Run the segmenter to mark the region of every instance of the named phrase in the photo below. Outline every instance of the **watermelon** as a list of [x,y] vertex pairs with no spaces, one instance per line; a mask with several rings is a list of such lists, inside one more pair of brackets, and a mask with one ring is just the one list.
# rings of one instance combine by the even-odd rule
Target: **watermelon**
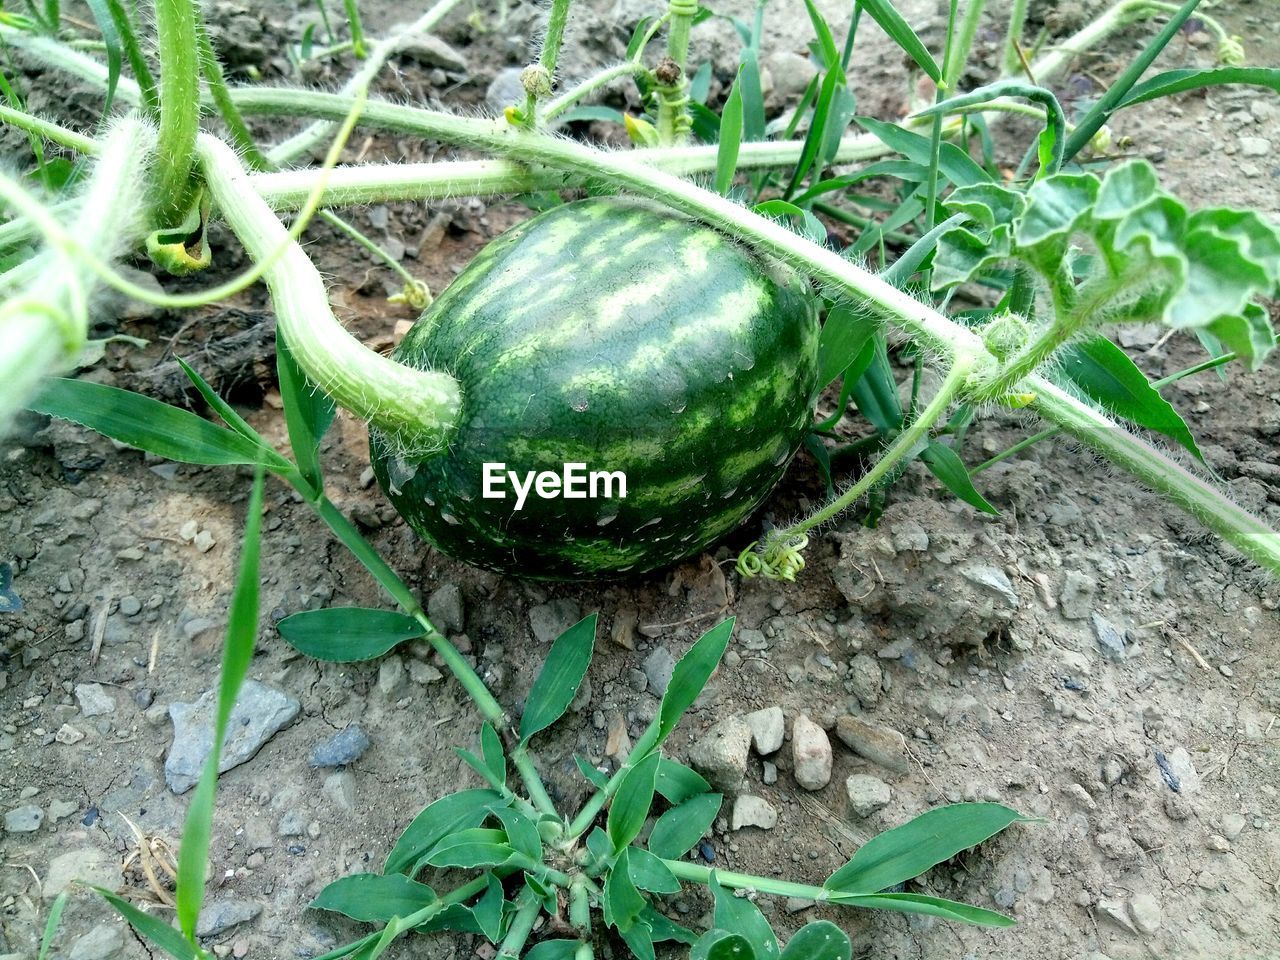
[[[398,511],[421,536],[452,557],[506,574],[543,579],[595,578],[654,569],[699,552],[744,521],[776,485],[807,432],[817,391],[818,318],[808,285],[783,265],[760,259],[720,232],[637,200],[595,198],[559,205],[513,228],[488,245],[420,317],[395,352],[397,361],[418,368],[449,371],[460,383],[462,402],[456,426],[446,448],[427,456],[406,454],[393,438],[373,431],[371,446],[375,476]],[[567,463],[625,476],[625,498],[618,483],[596,486],[594,497],[538,496],[534,487],[520,505],[513,482],[489,486],[486,498],[486,464],[500,464],[520,477],[541,472],[561,475]]]

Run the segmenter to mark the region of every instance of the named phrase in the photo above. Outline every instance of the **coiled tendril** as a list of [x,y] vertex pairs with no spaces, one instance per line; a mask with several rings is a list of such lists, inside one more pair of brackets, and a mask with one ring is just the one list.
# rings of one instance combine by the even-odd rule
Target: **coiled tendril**
[[768,541],[761,547],[759,541],[753,541],[739,555],[736,565],[737,572],[746,579],[762,576],[768,579],[794,582],[796,575],[806,566],[802,551],[808,546],[808,537],[802,535],[798,537]]

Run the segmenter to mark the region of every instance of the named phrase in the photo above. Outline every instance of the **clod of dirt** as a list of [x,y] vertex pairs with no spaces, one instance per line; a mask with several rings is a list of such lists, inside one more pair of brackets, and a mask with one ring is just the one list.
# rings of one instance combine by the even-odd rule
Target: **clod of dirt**
[[[296,718],[301,710],[298,699],[249,678],[245,683],[231,715],[219,768],[220,773],[245,763],[277,732]],[[195,785],[212,750],[213,732],[213,714],[216,704],[216,692],[206,691],[195,703],[174,702],[168,709],[175,729],[174,741],[165,762],[165,779],[173,793],[182,794]]]
[[456,584],[448,583],[442,585],[432,592],[428,600],[427,610],[429,618],[438,629],[447,636],[463,632],[465,620],[463,596],[460,589]]
[[890,804],[892,793],[888,784],[876,777],[864,774],[855,774],[847,778],[846,785],[850,813],[856,819],[864,819]]
[[342,767],[354,762],[361,757],[371,744],[369,738],[358,724],[352,724],[328,739],[316,745],[311,754],[310,763],[312,767],[321,768]]
[[1005,572],[998,548],[980,536],[972,523],[964,523],[934,500],[906,500],[888,507],[878,527],[834,534],[840,545],[840,559],[833,572],[834,582],[849,603],[886,620],[886,626],[901,638],[931,639],[950,646],[977,646],[1010,626],[1021,600]]
[[748,827],[756,827],[768,831],[777,825],[778,814],[772,805],[762,798],[754,795],[746,794],[736,797],[731,816],[731,828],[735,831]]

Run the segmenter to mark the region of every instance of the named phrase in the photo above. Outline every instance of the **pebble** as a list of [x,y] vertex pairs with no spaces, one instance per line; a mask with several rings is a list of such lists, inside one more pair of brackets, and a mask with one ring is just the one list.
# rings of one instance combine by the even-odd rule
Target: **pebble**
[[808,898],[794,897],[788,897],[785,902],[785,910],[790,914],[798,913],[811,908],[816,905],[816,901]]
[[124,935],[120,924],[104,923],[94,927],[87,933],[79,937],[72,945],[68,955],[69,960],[110,960],[124,950]]
[[405,34],[403,29],[397,30],[393,29],[392,34],[404,37],[396,43],[396,53],[401,56],[411,58],[426,66],[440,68],[456,73],[467,74],[468,64],[464,56],[443,40],[429,33]]
[[112,714],[116,709],[116,704],[114,698],[104,690],[101,684],[95,683],[82,683],[75,686],[74,691],[77,702],[84,717],[88,718]]
[[674,657],[665,646],[658,646],[646,657],[642,664],[642,669],[647,679],[649,689],[656,695],[660,697],[664,695],[671,681],[676,664]]
[[1240,151],[1244,157],[1264,157],[1270,155],[1272,148],[1270,140],[1262,137],[1249,136],[1239,138]]
[[1231,847],[1230,843],[1225,837],[1214,834],[1208,837],[1206,841],[1206,848],[1213,852],[1222,853],[1230,852]]
[[[322,786],[322,792],[332,805],[342,810],[352,811],[355,807],[356,795],[354,775],[348,770],[343,770],[329,775]],[[312,831],[309,824],[308,829],[309,836]]]
[[126,616],[134,616],[141,612],[142,605],[138,598],[132,595],[128,595],[120,599],[119,604],[119,612]]
[[800,714],[793,723],[792,742],[793,772],[798,785],[807,790],[820,790],[830,782],[833,762],[831,745],[826,732],[806,715]]
[[1200,778],[1188,751],[1180,745],[1168,753],[1166,763],[1169,770],[1178,782],[1177,792],[1185,795],[1195,793],[1200,789],[1201,783]]
[[530,628],[536,641],[541,644],[549,644],[568,628],[581,619],[581,608],[577,602],[567,599],[554,599],[547,603],[537,605],[529,609]]
[[1109,659],[1119,661],[1125,659],[1126,653],[1124,632],[1099,613],[1095,612],[1090,616],[1097,642],[1104,655]]
[[447,635],[461,633],[464,628],[464,605],[461,590],[456,584],[446,583],[434,590],[429,597],[427,607],[428,616],[437,629]]
[[778,814],[774,807],[761,797],[749,794],[742,794],[735,799],[731,817],[731,830],[737,831],[747,827],[757,827],[764,830],[774,829],[778,820]]
[[629,668],[626,675],[628,687],[637,693],[643,693],[648,687],[648,679],[643,670],[633,668]]
[[748,713],[744,719],[751,731],[753,745],[756,753],[762,756],[774,753],[782,747],[785,733],[785,721],[782,709],[778,705]]
[[843,716],[837,719],[836,732],[837,738],[858,755],[891,771],[902,773],[908,772],[910,768],[906,752],[906,741],[904,736],[896,730],[852,716]]
[[75,813],[79,808],[76,802],[64,800],[56,799],[50,802],[48,809],[48,816],[50,821],[55,823]]
[[848,796],[850,813],[856,819],[863,819],[888,805],[891,799],[891,789],[888,784],[876,777],[864,774],[855,774],[846,779],[846,791]]
[[380,662],[377,681],[377,691],[384,699],[392,701],[398,700],[403,694],[407,680],[404,664],[401,658],[395,653],[386,657]]
[[618,610],[614,617],[611,629],[611,641],[616,645],[628,650],[635,650],[635,632],[639,617],[638,611],[633,608],[624,608]]
[[193,541],[196,548],[202,553],[207,553],[215,546],[217,541],[211,533],[207,530],[200,530],[196,535]]
[[855,656],[849,663],[849,678],[850,690],[857,698],[863,708],[870,709],[878,703],[881,696],[883,680],[883,671],[877,658],[865,653]]
[[1130,898],[1128,905],[1128,913],[1133,924],[1139,932],[1148,935],[1154,934],[1160,927],[1162,923],[1162,908],[1159,900],[1149,893],[1139,893]]
[[301,836],[305,829],[302,814],[296,810],[288,810],[280,818],[277,829],[277,835],[281,837],[292,837]]
[[777,765],[771,762],[765,761],[763,764],[763,772],[762,777],[764,784],[771,785],[777,783]]
[[1020,600],[1007,575],[997,567],[989,564],[970,564],[959,569],[959,573],[974,586],[979,587],[1003,602],[1009,609],[1018,609]]
[[5,816],[5,829],[7,833],[31,833],[37,831],[43,823],[45,815],[43,810],[37,805],[26,805],[8,811]]
[[1240,814],[1224,814],[1221,819],[1220,827],[1222,835],[1229,841],[1233,841],[1238,838],[1245,828],[1246,824],[1246,818]]
[[232,898],[207,903],[201,911],[196,930],[197,936],[202,937],[214,936],[256,917],[261,911],[261,905],[250,901]]
[[351,724],[331,737],[315,746],[310,756],[310,765],[315,768],[341,767],[354,762],[362,756],[370,745],[370,740],[358,724]]
[[[297,699],[250,678],[244,684],[230,718],[227,737],[219,764],[219,772],[224,772],[250,760],[273,735],[296,718],[301,710]],[[177,794],[183,794],[198,782],[205,762],[212,751],[213,727],[213,712],[216,707],[216,692],[206,691],[195,703],[175,702],[169,706],[169,714],[174,726],[174,740],[165,761],[165,778],[170,789]]]
[[407,668],[411,682],[422,685],[426,685],[438,682],[443,679],[443,674],[439,669],[432,665],[415,659],[410,661]]
[[1082,572],[1073,570],[1067,573],[1059,597],[1059,606],[1063,617],[1069,620],[1083,620],[1088,618],[1092,610],[1096,591],[1096,581]]
[[606,740],[605,755],[615,759],[623,763],[629,755],[632,747],[625,720],[621,712],[615,712],[610,715],[608,723],[608,731]]
[[96,847],[83,847],[72,850],[52,859],[46,873],[41,895],[47,900],[52,899],[68,888],[72,881],[78,880],[84,883],[114,889],[120,884],[119,860]]
[[85,733],[69,724],[63,724],[60,728],[55,736],[56,741],[65,745],[74,745],[84,740],[86,735]]
[[691,765],[706,778],[713,788],[723,793],[736,794],[746,773],[751,736],[750,728],[742,718],[734,716],[722,719],[714,725],[690,747],[688,758]]

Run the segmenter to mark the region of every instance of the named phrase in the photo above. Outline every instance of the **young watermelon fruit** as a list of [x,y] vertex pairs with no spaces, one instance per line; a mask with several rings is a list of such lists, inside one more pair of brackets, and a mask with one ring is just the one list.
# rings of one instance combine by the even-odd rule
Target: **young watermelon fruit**
[[[783,266],[763,261],[713,229],[640,202],[612,198],[583,200],[555,207],[510,230],[487,246],[422,315],[394,354],[401,364],[449,372],[460,382],[462,401],[457,426],[445,450],[424,457],[405,456],[393,439],[374,432],[371,457],[377,479],[399,512],[419,534],[450,556],[503,573],[544,580],[595,577],[650,570],[698,552],[742,522],[772,490],[807,433],[817,388],[818,314],[806,284]],[[540,498],[532,490],[519,511],[510,482],[504,499],[483,498],[484,464],[499,463],[523,477],[530,471],[562,473],[566,463],[585,463],[587,471],[623,471],[627,497]]]

